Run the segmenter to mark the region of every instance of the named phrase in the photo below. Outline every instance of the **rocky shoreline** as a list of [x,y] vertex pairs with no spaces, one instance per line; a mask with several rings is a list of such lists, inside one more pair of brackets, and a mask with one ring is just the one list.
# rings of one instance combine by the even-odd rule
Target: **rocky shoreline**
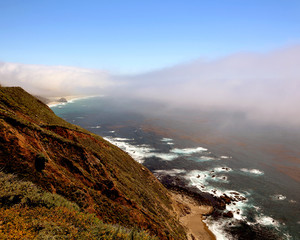
[[185,228],[188,240],[194,240],[198,239],[203,240],[216,240],[216,236],[209,230],[207,226],[203,221],[206,217],[205,216],[210,214],[213,210],[212,206],[205,205],[201,205],[192,198],[186,195],[173,190],[170,190],[171,195],[173,200],[173,207],[175,212],[176,212],[180,222]]
[[[201,215],[205,217],[209,217],[213,219],[213,221],[231,220],[224,228],[224,232],[229,235],[234,239],[256,239],[260,240],[271,239],[277,240],[281,239],[273,230],[267,227],[256,224],[249,224],[247,221],[235,219],[232,211],[226,210],[226,206],[230,204],[236,205],[235,204],[240,201],[248,201],[245,197],[236,192],[231,192],[234,197],[224,194],[218,197],[206,192],[202,192],[196,187],[190,186],[188,181],[182,177],[178,176],[172,176],[164,174],[156,174],[156,176],[159,180],[165,187],[171,191],[183,196],[188,196],[186,197],[191,198],[200,206],[211,206],[212,210]],[[239,214],[239,211],[236,212]]]

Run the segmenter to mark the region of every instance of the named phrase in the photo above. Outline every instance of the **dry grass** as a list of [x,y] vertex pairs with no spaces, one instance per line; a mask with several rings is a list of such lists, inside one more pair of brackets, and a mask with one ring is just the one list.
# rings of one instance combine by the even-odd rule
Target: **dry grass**
[[0,239],[92,239],[130,239],[153,240],[157,238],[151,237],[148,233],[134,229],[128,229],[115,225],[105,224],[93,214],[86,213],[79,208],[77,204],[73,203],[58,195],[46,192],[42,190],[32,183],[27,181],[20,181],[13,175],[0,172]]

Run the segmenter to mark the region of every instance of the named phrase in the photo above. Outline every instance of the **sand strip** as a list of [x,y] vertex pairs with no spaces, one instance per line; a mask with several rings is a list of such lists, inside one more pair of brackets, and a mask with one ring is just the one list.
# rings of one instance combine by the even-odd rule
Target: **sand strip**
[[204,222],[202,221],[204,217],[203,214],[208,214],[212,212],[213,208],[212,206],[200,205],[194,200],[190,197],[177,192],[171,191],[172,196],[174,201],[174,208],[179,217],[181,224],[186,228],[188,240],[216,240],[216,238],[212,232],[208,228]]

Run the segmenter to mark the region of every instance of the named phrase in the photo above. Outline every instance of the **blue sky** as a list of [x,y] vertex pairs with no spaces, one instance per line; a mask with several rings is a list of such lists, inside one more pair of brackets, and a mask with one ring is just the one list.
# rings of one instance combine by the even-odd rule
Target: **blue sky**
[[154,0],[148,1],[78,1],[4,0],[0,0],[0,61],[30,64],[63,65],[99,69],[105,69],[116,72],[129,73],[148,71],[199,58],[213,59],[240,52],[264,52],[278,48],[300,43],[300,0],[287,0],[261,0],[243,1],[239,0],[205,1],[158,1]]

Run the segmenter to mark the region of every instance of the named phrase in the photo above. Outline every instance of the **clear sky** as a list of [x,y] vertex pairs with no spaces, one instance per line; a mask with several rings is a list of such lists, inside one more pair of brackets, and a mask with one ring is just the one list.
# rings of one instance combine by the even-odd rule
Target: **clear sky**
[[213,0],[209,1],[191,0],[182,1],[172,0],[127,1],[121,0],[97,0],[73,1],[59,0],[0,0],[0,61],[30,64],[62,65],[101,69],[124,73],[141,72],[172,65],[197,58],[212,59],[235,53],[248,51],[263,52],[285,46],[300,43],[300,0]]

